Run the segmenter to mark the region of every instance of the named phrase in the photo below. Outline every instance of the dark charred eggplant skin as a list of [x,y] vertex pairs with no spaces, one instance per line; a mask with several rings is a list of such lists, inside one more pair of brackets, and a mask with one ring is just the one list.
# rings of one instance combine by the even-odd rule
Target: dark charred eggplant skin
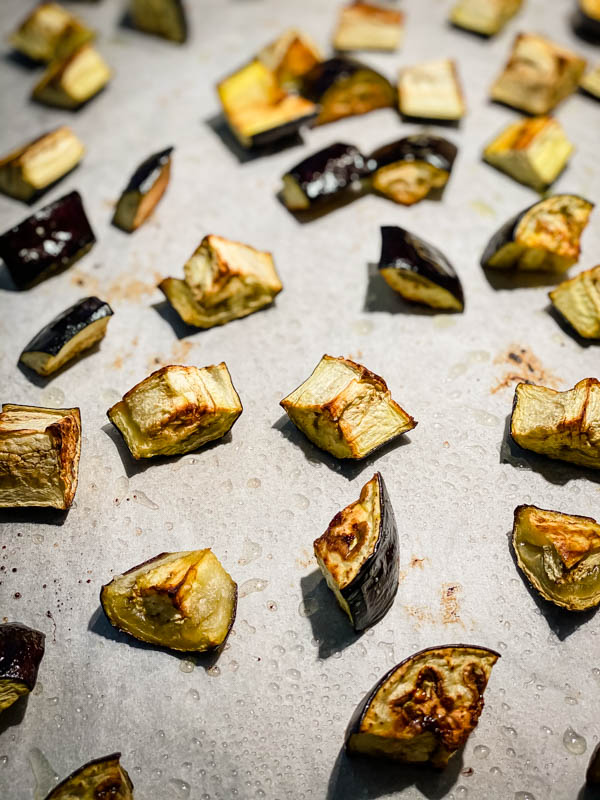
[[461,283],[452,265],[441,251],[414,234],[402,228],[395,226],[383,226],[381,230],[382,242],[381,254],[378,269],[382,270],[390,267],[412,272],[445,289],[464,306],[464,295]]
[[80,194],[73,191],[41,209],[5,233],[0,238],[0,254],[16,286],[21,289],[26,288],[56,272],[65,269],[79,259],[92,247],[96,240],[84,210]]
[[579,7],[575,13],[574,21],[576,32],[584,38],[594,41],[600,41],[600,17],[591,15],[584,10],[584,3],[580,0]]
[[[95,765],[111,761],[120,761],[121,756],[121,752],[116,752],[109,755],[90,760],[69,775],[54,787],[54,789],[47,795],[46,800],[53,800],[54,797],[59,797],[62,790],[66,788],[70,782],[77,778],[86,770]],[[121,773],[130,792],[134,789],[133,784],[126,770],[119,764]],[[110,794],[106,793],[100,794],[98,800],[104,800],[104,794],[106,794],[106,800],[112,796],[111,788],[107,787]]]
[[592,754],[586,774],[586,783],[590,786],[600,787],[600,742],[596,747]]
[[45,649],[45,634],[20,623],[2,623],[0,627],[0,680],[13,680],[23,683],[31,692],[35,686],[39,667]]
[[374,162],[374,170],[396,163],[411,161],[425,162],[436,168],[450,173],[458,151],[456,146],[446,138],[422,134],[418,134],[403,138],[378,148],[370,154],[369,160]]
[[55,357],[69,341],[88,326],[99,319],[114,315],[110,305],[96,297],[88,297],[79,301],[61,313],[43,328],[39,332],[27,345],[22,354],[32,351],[41,352]]
[[137,191],[146,194],[156,181],[165,165],[169,162],[174,148],[175,147],[171,146],[150,156],[136,169],[131,178],[123,193]]
[[375,73],[385,80],[375,69],[357,60],[339,56],[318,63],[307,73],[303,76],[301,90],[301,94],[306,98],[314,102],[318,103],[329,88],[338,82],[350,78],[358,72],[366,70]]

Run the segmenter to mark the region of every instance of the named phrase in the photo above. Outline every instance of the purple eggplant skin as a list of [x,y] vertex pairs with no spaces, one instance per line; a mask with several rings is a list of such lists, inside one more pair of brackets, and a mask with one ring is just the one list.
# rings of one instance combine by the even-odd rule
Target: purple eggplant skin
[[20,623],[1,623],[0,628],[0,680],[11,680],[22,683],[31,691],[35,688],[39,666],[45,651],[45,634]]
[[600,742],[593,751],[586,774],[586,783],[590,786],[600,787]]
[[114,315],[110,305],[96,297],[87,297],[79,301],[61,313],[39,331],[24,349],[23,353],[34,351],[56,356],[69,341],[88,326],[99,319]]
[[418,134],[406,137],[378,148],[370,154],[369,160],[375,163],[374,170],[396,163],[411,161],[418,161],[427,163],[434,167],[450,173],[458,151],[457,146],[445,138],[423,134]]
[[500,249],[514,240],[517,226],[523,217],[536,203],[522,211],[510,219],[499,228],[489,241],[481,258],[480,264],[484,268],[488,267],[489,262],[492,258]]
[[20,289],[25,289],[48,277],[53,273],[67,268],[89,251],[96,240],[85,212],[79,192],[73,191],[39,210],[0,236],[0,254],[16,286]]
[[464,294],[460,280],[452,265],[446,257],[439,249],[406,230],[396,226],[382,226],[381,230],[382,244],[380,260],[378,265],[379,271],[390,267],[414,273],[441,287],[446,290],[464,306]]
[[131,177],[127,185],[122,194],[133,191],[139,191],[143,194],[147,193],[152,187],[160,175],[164,167],[170,160],[174,147],[171,146],[150,156],[141,164],[137,168]]
[[339,56],[317,63],[302,78],[301,95],[313,102],[318,103],[329,88],[337,82],[351,77],[359,71],[367,70],[376,74],[383,78],[375,69],[355,59]]
[[585,3],[580,0],[579,7],[575,13],[574,21],[576,32],[584,38],[594,42],[600,41],[600,16],[590,14],[589,11],[584,10]]
[[318,116],[318,110],[307,114],[301,117],[253,135],[251,141],[251,148],[258,150],[278,142],[284,141],[288,139],[292,142],[294,137],[299,136],[299,132],[302,127],[311,125]]

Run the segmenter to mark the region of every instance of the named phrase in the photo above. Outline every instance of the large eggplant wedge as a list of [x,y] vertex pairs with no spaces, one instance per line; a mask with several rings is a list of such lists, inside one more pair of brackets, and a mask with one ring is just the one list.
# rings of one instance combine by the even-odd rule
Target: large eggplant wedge
[[174,147],[169,147],[150,156],[137,168],[120,197],[116,207],[113,219],[113,224],[128,232],[135,230],[145,222],[159,202],[167,188],[170,176],[171,156]]
[[573,278],[562,282],[553,290],[549,292],[549,297],[554,307],[581,337],[589,339],[600,339],[600,264],[592,269],[586,270],[578,274]]
[[91,760],[75,771],[56,786],[47,796],[44,800],[72,800],[76,798],[80,800],[133,800],[133,784],[127,772],[120,764],[120,753],[114,753],[108,756]]

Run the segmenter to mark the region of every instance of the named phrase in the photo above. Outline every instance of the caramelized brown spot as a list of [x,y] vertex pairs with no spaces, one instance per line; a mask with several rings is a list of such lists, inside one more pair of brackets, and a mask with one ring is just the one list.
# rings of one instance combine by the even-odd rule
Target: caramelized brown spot
[[519,345],[513,344],[494,359],[494,364],[509,364],[510,368],[492,389],[492,394],[520,382],[540,384],[554,388],[563,383],[563,380],[544,367],[538,358],[526,347]]

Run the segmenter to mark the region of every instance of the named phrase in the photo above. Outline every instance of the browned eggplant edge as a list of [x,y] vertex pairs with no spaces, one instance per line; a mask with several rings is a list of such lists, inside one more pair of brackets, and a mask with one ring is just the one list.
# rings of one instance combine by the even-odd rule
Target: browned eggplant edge
[[78,768],[57,784],[47,796],[45,800],[51,800],[51,798],[66,786],[68,782],[76,778],[85,770],[94,765],[116,760],[120,768],[127,783],[127,786],[131,792],[134,786],[129,775],[123,766],[120,765],[121,752],[115,752],[104,757],[94,758]]

